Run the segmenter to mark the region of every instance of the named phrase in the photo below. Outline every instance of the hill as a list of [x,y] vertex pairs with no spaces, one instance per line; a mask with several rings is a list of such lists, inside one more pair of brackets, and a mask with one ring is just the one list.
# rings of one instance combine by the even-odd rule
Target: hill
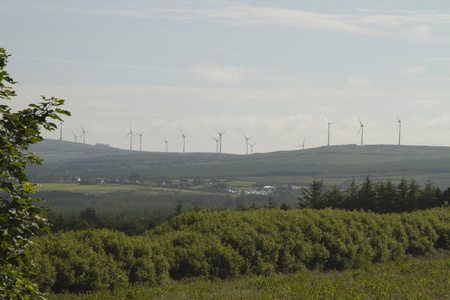
[[207,153],[171,153],[128,151],[101,145],[88,145],[64,141],[46,140],[31,149],[42,156],[45,162],[43,167],[30,167],[29,172],[33,178],[38,180],[57,175],[65,177],[76,176],[87,178],[128,178],[132,173],[143,179],[154,180],[163,178],[168,179],[193,178],[223,178],[253,181],[263,184],[280,184],[285,183],[308,184],[314,178],[322,178],[326,184],[346,184],[353,177],[361,179],[369,175],[376,180],[390,178],[397,180],[403,176],[408,179],[414,178],[420,185],[430,179],[437,186],[445,188],[449,186],[450,178],[450,147],[416,146],[368,145],[362,148],[355,145],[348,145],[325,147],[293,151],[283,151],[246,155]]

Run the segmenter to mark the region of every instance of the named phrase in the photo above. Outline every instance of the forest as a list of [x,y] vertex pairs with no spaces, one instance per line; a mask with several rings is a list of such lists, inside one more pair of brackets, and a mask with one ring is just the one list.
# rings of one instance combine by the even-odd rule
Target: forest
[[103,228],[117,230],[130,235],[138,235],[166,221],[182,212],[197,211],[202,209],[225,210],[240,210],[277,209],[286,210],[308,208],[318,209],[331,208],[349,210],[361,210],[379,213],[399,213],[441,207],[450,202],[450,188],[442,190],[429,181],[423,186],[418,185],[414,179],[408,180],[404,178],[395,183],[389,179],[382,181],[376,181],[367,176],[363,181],[357,182],[354,178],[350,180],[348,186],[340,187],[336,185],[330,186],[324,185],[323,181],[314,179],[308,186],[302,187],[299,191],[294,191],[287,186],[274,189],[270,196],[241,194],[236,196],[222,193],[188,193],[178,192],[170,193],[170,189],[160,193],[150,194],[127,190],[108,192],[89,194],[65,191],[59,191],[37,192],[38,196],[46,199],[46,205],[51,226],[53,232],[86,229],[98,229]]

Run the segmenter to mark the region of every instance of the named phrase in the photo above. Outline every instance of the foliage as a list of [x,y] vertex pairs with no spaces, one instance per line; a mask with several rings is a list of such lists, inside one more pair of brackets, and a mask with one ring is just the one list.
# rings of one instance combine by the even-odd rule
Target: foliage
[[302,188],[298,206],[301,208],[308,208],[321,209],[327,207],[355,210],[361,209],[381,213],[408,212],[418,210],[422,210],[434,207],[443,206],[445,202],[450,200],[450,188],[443,192],[428,180],[423,189],[413,180],[408,184],[404,177],[396,186],[389,178],[385,181],[375,182],[368,175],[361,185],[357,185],[354,177],[345,191],[343,191],[336,185],[324,192],[323,181],[315,180],[307,187]]
[[[41,229],[48,230],[45,215],[39,207],[34,204],[33,200],[29,195],[35,192],[35,186],[29,182],[25,169],[29,164],[41,164],[41,161],[37,155],[29,151],[30,145],[42,141],[41,130],[53,130],[58,126],[50,120],[61,120],[60,115],[69,115],[68,112],[58,107],[64,104],[64,100],[53,98],[47,99],[43,97],[43,102],[36,104],[30,104],[28,108],[14,113],[8,105],[0,104],[0,190],[0,238],[1,242],[0,251],[0,298],[26,298],[37,292],[31,279],[32,274],[29,269],[31,262],[27,249],[30,243],[29,236],[38,233]],[[0,47],[0,100],[3,102],[16,95],[10,86],[15,83],[8,73],[4,70],[9,56],[4,49]]]
[[[40,272],[39,283],[44,290],[82,292],[135,284],[156,285],[169,279],[208,278],[233,279],[243,275],[257,275],[268,276],[277,273],[290,273],[308,270],[343,270],[369,267],[373,264],[400,260],[410,256],[421,256],[450,250],[450,210],[442,208],[410,213],[381,215],[370,212],[329,209],[317,210],[308,209],[298,210],[264,209],[239,211],[219,211],[203,210],[183,213],[140,236],[127,236],[122,233],[105,230],[91,230],[61,233],[36,238],[37,246],[32,249],[37,263],[36,272]],[[108,274],[114,269],[114,279],[103,274]]]
[[77,294],[66,294],[50,295],[50,299],[66,300],[121,299],[448,299],[450,295],[450,288],[448,281],[450,274],[450,257],[445,257],[430,259],[412,259],[380,264],[375,267],[366,268],[341,272],[327,272],[305,271],[293,274],[279,274],[268,276],[257,276],[245,277],[233,280],[210,280],[200,279],[171,282],[162,286],[149,286],[141,285],[113,290],[107,290]]

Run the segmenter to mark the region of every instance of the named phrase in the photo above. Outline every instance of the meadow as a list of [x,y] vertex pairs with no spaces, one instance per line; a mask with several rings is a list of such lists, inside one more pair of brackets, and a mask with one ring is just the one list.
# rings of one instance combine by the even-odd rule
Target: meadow
[[261,276],[243,277],[233,280],[210,280],[200,279],[171,282],[164,285],[154,287],[143,285],[109,291],[102,291],[79,294],[51,294],[47,299],[54,300],[70,300],[79,299],[83,300],[132,299],[350,299],[431,299],[442,300],[450,298],[450,256],[439,257],[439,258],[405,259],[394,262],[379,264],[356,270],[320,272],[314,271],[305,271],[294,274],[279,274],[271,276]]
[[76,212],[88,208],[93,208],[100,213],[106,213],[126,211],[153,211],[173,209],[180,200],[186,208],[191,208],[196,206],[203,207],[208,207],[217,209],[222,208],[236,208],[235,196],[217,192],[203,191],[198,188],[187,189],[185,188],[168,188],[138,184],[91,184],[69,183],[44,183],[39,186],[37,196],[46,200],[40,204],[50,208],[52,212],[60,214]]

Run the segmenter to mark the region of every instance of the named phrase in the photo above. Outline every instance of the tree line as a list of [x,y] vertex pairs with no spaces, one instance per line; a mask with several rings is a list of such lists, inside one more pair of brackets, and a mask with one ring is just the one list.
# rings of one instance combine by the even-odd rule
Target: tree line
[[433,185],[430,180],[422,187],[416,183],[414,179],[408,181],[404,178],[396,185],[390,178],[385,181],[374,182],[368,175],[361,184],[356,183],[355,179],[353,178],[346,189],[342,189],[336,184],[326,191],[322,180],[315,179],[306,187],[302,188],[298,201],[298,208],[308,208],[321,209],[329,207],[350,210],[361,210],[384,213],[409,212],[443,206],[450,201],[450,187],[444,191]]

